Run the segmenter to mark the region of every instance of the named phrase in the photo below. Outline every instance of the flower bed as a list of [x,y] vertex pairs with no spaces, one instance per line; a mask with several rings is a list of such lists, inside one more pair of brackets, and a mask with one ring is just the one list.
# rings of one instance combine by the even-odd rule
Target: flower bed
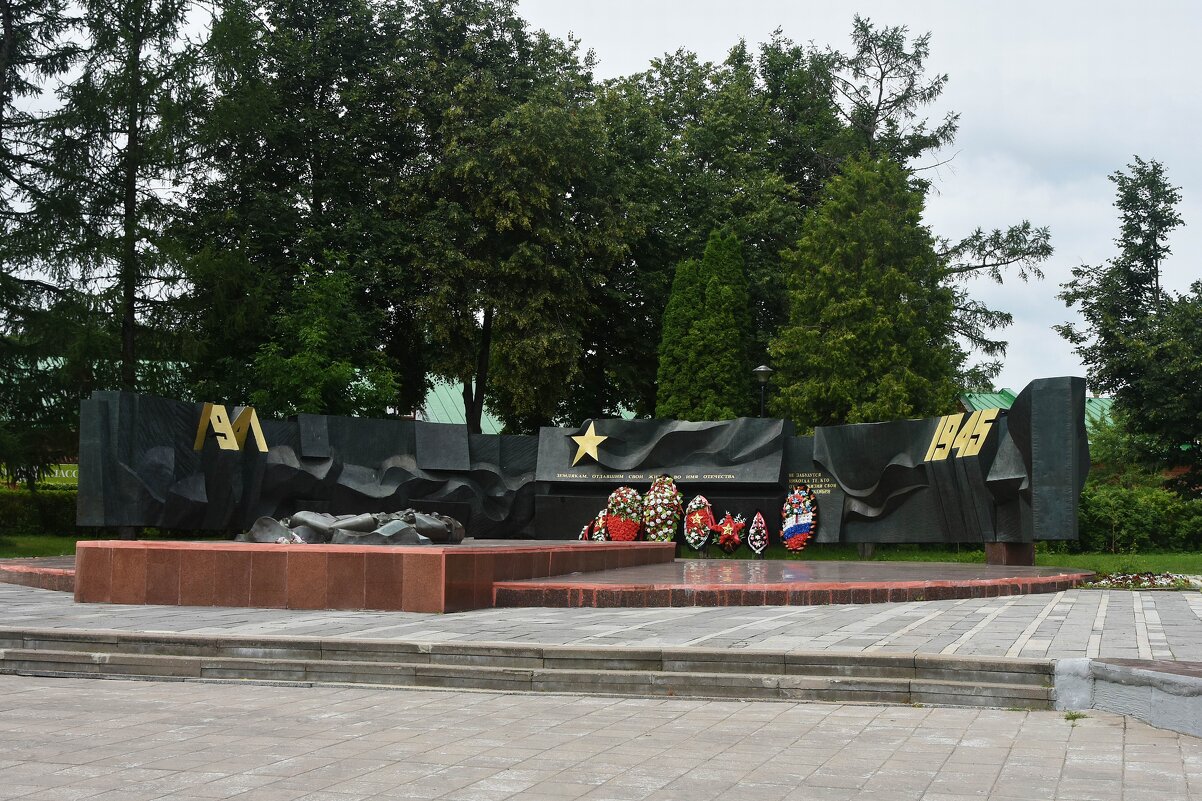
[[1086,588],[1101,589],[1145,590],[1188,590],[1202,588],[1202,577],[1171,573],[1148,573],[1124,573],[1100,574],[1091,582],[1085,585]]

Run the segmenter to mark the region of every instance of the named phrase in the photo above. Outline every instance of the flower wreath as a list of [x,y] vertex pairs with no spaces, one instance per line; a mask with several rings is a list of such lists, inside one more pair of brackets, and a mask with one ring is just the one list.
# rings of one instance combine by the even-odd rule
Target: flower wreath
[[606,510],[601,510],[594,519],[584,526],[579,536],[579,540],[604,541],[609,540],[606,519]]
[[787,497],[782,509],[782,539],[786,547],[792,551],[801,551],[817,532],[818,524],[818,507],[814,492],[804,483],[794,488]]
[[741,537],[741,531],[746,525],[744,518],[740,516],[734,516],[728,511],[723,519],[711,525],[710,529],[718,535],[718,546],[727,553],[732,553],[739,548],[742,542]]
[[757,510],[749,529],[746,538],[747,543],[750,549],[757,555],[762,554],[767,548],[769,541],[769,534],[765,520],[762,514]]
[[632,541],[637,539],[642,524],[643,508],[642,498],[636,489],[622,485],[609,496],[606,513],[606,525],[610,539],[614,541]]
[[708,500],[703,495],[698,495],[690,501],[685,511],[684,537],[688,545],[698,551],[703,550],[708,543],[714,521],[712,509]]
[[671,477],[663,474],[655,479],[651,488],[644,497],[642,521],[646,540],[651,541],[666,542],[674,540],[683,511],[682,496]]

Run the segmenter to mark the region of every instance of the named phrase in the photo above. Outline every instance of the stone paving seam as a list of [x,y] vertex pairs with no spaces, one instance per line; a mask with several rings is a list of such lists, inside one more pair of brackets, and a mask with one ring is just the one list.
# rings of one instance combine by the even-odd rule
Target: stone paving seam
[[1014,643],[1010,646],[1005,655],[1009,657],[1017,657],[1031,643],[1033,636],[1041,625],[1064,596],[1064,592],[1057,592],[1022,632]]
[[1168,641],[1154,597],[1148,597],[1155,594],[1149,593],[1142,601],[1143,613],[1147,630],[1149,644],[1151,648],[1152,658],[1160,659],[1165,658],[1172,658],[1172,653],[1168,645]]
[[[762,627],[765,620],[773,623],[784,618],[803,616],[810,610],[807,606],[788,610],[766,618],[761,618],[727,628],[689,640],[683,644],[691,646],[722,636],[735,633],[750,627],[755,628]],[[778,625],[764,627],[769,629],[778,628]]]
[[1142,659],[1152,659],[1152,650],[1148,636],[1147,622],[1144,616],[1143,594],[1139,592],[1132,592],[1133,609],[1138,657]]
[[967,599],[955,601],[951,607],[938,608],[933,612],[927,614],[896,631],[882,638],[875,644],[864,649],[864,651],[874,651],[886,646],[932,620],[965,604]]
[[1103,590],[1096,614],[1092,625],[1087,648],[1086,656],[1090,658],[1097,658],[1100,654],[1101,646],[1109,600],[1109,590]]
[[942,649],[941,654],[952,655],[964,644],[971,640],[977,634],[991,624],[1000,615],[1014,605],[1015,601],[1010,600],[988,613],[970,629],[962,634],[954,642]]
[[[694,617],[702,614],[711,609],[707,607],[686,607],[683,612],[680,607],[671,612],[668,616],[655,618],[639,623],[627,626],[610,627],[602,631],[565,643],[569,645],[578,645],[587,643],[591,640],[615,635],[644,628],[655,624],[673,622],[680,619]],[[656,609],[657,612],[662,612],[662,609]]]

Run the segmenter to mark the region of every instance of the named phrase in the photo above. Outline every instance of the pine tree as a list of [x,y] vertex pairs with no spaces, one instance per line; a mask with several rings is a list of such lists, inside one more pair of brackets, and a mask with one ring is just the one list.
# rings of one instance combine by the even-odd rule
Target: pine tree
[[777,390],[771,407],[780,415],[794,420],[802,432],[817,426],[926,416],[946,412],[956,397],[955,377],[962,353],[952,340],[953,292],[943,283],[947,273],[934,249],[934,240],[922,222],[923,193],[911,185],[908,173],[890,159],[875,160],[865,156],[848,161],[826,188],[822,202],[807,219],[796,249],[787,254],[789,319],[772,345]]

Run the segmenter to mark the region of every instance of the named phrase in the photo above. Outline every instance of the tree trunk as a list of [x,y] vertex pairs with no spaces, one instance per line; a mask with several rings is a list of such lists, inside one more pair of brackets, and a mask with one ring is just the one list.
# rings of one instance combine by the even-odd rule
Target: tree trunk
[[470,433],[482,433],[481,422],[488,376],[491,345],[491,331],[494,313],[491,308],[485,310],[483,316],[475,379],[474,392],[469,393],[466,383],[464,389],[466,423]]
[[[126,119],[126,146],[123,158],[123,201],[122,218],[123,232],[119,271],[121,291],[121,385],[124,390],[132,391],[136,389],[136,353],[135,348],[136,304],[139,272],[137,258],[137,184],[141,145],[140,134],[142,20],[140,13],[134,21],[134,34],[127,54],[126,69],[130,87]],[[139,6],[133,11],[140,12],[143,8]]]

